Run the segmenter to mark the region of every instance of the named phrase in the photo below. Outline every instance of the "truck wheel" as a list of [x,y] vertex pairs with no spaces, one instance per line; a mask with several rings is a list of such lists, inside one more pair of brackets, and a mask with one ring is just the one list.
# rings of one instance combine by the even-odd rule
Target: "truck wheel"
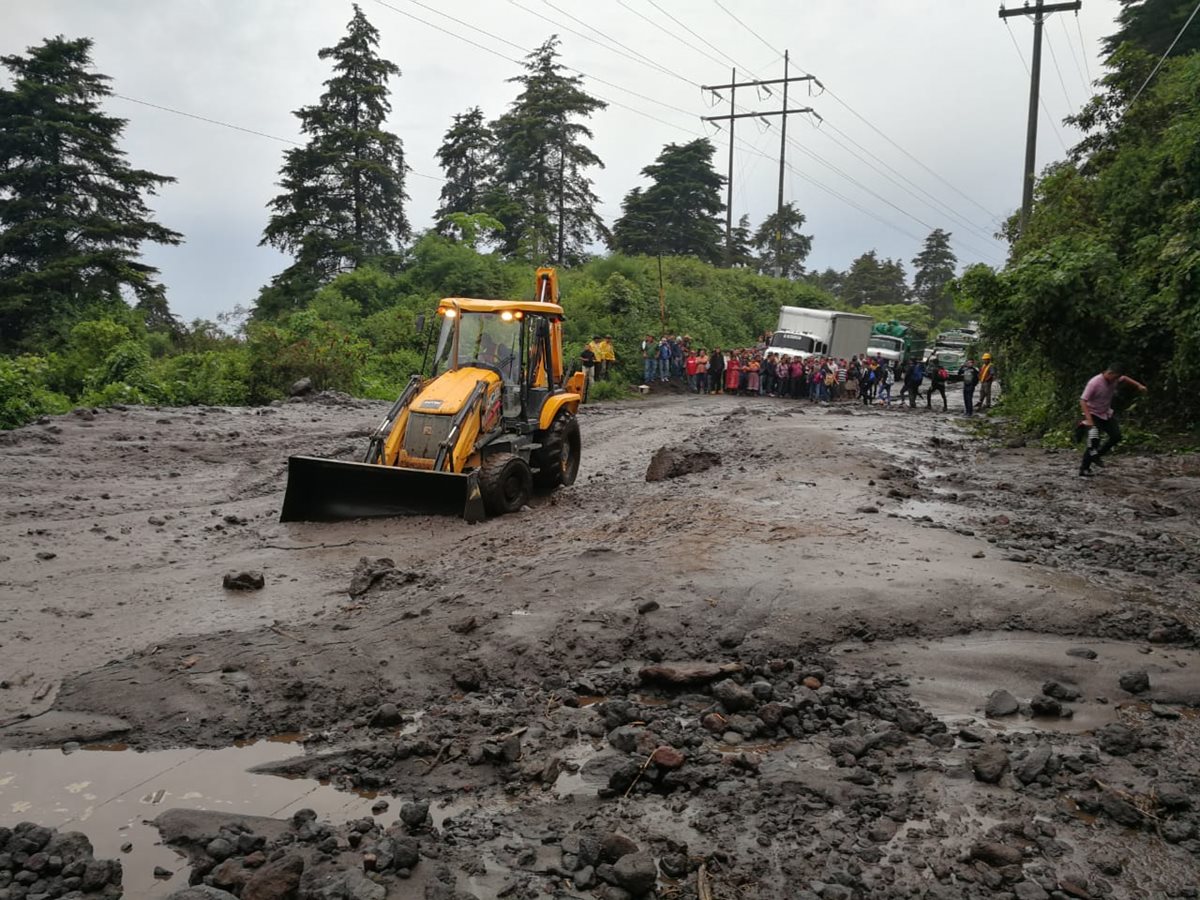
[[529,465],[520,457],[510,453],[494,453],[485,459],[480,469],[479,482],[485,508],[490,515],[498,515],[518,511],[529,502],[532,490],[532,475]]
[[535,485],[542,490],[552,490],[560,486],[571,486],[576,479],[580,467],[581,444],[580,430],[576,417],[569,412],[563,411],[556,416],[551,426],[542,436],[542,448],[538,452],[539,470],[534,477]]

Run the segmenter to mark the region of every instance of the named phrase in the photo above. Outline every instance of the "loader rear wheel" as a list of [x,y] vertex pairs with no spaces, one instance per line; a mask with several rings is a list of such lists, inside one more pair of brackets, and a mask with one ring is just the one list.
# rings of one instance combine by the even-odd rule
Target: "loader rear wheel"
[[538,455],[539,470],[534,477],[535,485],[542,490],[552,490],[560,486],[570,486],[575,482],[580,466],[581,441],[579,425],[575,416],[564,411],[559,413],[542,437],[542,447]]
[[479,480],[485,508],[489,514],[494,515],[517,512],[530,501],[532,490],[532,475],[530,467],[524,459],[511,453],[494,453],[485,459],[480,469]]

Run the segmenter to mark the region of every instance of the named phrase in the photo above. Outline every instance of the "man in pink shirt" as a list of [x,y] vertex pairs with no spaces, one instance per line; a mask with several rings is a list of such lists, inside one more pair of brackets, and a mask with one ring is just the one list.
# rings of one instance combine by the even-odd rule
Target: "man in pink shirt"
[[[1080,406],[1084,424],[1089,432],[1079,474],[1083,476],[1091,476],[1090,468],[1094,464],[1103,467],[1102,457],[1111,451],[1121,440],[1121,433],[1112,408],[1112,401],[1118,385],[1122,383],[1131,385],[1143,394],[1148,390],[1144,385],[1123,374],[1119,366],[1111,365],[1089,380],[1080,398]],[[1100,447],[1100,431],[1107,435],[1107,440]]]

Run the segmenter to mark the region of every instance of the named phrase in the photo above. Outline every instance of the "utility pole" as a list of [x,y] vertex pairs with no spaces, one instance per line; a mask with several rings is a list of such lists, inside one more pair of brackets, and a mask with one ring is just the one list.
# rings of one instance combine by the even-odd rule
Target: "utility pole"
[[[729,156],[727,188],[726,245],[726,261],[729,266],[732,261],[732,215],[734,128],[736,120],[746,118],[756,118],[766,122],[769,116],[782,116],[780,151],[780,169],[777,205],[777,213],[781,214],[783,206],[784,175],[786,162],[786,122],[789,115],[815,112],[811,107],[789,109],[787,96],[789,83],[802,81],[817,82],[816,76],[809,75],[788,77],[789,55],[785,52],[784,78],[737,82],[735,69],[730,84],[702,86],[702,90],[714,92],[730,89],[730,113],[726,115],[702,117],[702,121],[718,123],[728,121],[730,128]],[[783,84],[783,98],[781,110],[773,111],[736,113],[734,103],[734,93],[736,89],[745,87],[766,88],[770,93],[770,86]],[[782,234],[780,230],[777,234],[777,275],[779,270],[781,254]]]
[[[729,139],[727,191],[726,234],[726,268],[732,268],[733,262],[732,219],[733,180],[734,168],[734,153],[735,123],[731,117],[729,127]],[[736,82],[736,68],[732,68],[731,73],[730,102],[730,116],[736,112],[735,102]]]
[[785,167],[786,153],[786,128],[787,118],[789,51],[785,49],[782,108],[785,112],[782,117],[781,131],[776,230],[776,265],[775,277],[782,277],[782,212],[784,200]]
[[1027,0],[1022,8],[1008,10],[1002,5],[999,11],[999,17],[1005,19],[1017,16],[1034,16],[1034,39],[1031,69],[1031,80],[1026,149],[1023,178],[1022,207],[1020,217],[1020,233],[1024,232],[1031,214],[1035,181],[1036,151],[1040,82],[1042,35],[1045,17],[1053,12],[1072,11],[1078,12],[1082,5],[1081,0],[1070,2],[1048,3],[1043,0],[1036,0],[1036,5],[1031,6]]

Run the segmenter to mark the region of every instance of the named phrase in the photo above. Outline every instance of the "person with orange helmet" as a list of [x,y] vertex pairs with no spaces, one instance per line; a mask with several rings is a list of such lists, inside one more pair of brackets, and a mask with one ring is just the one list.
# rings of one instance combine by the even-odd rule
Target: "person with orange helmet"
[[979,403],[978,408],[982,410],[992,407],[992,386],[995,380],[996,374],[992,356],[988,351],[982,355],[982,363],[979,374],[980,386]]

